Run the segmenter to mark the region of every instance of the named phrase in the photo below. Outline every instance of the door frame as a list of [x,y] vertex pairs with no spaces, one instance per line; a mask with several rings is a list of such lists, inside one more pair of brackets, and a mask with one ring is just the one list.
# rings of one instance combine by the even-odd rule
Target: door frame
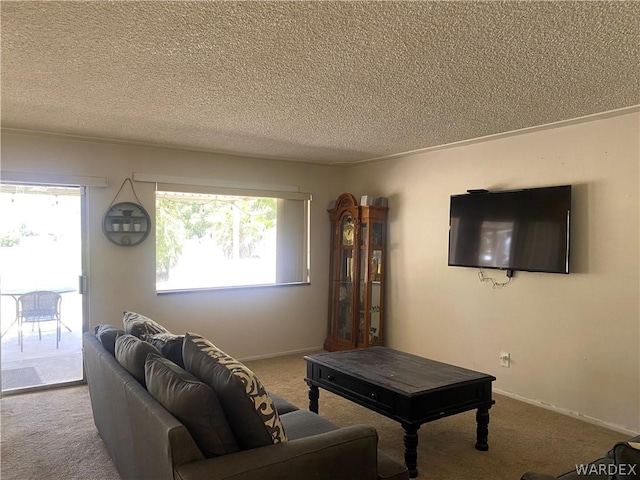
[[[12,184],[28,186],[41,186],[78,188],[80,193],[80,229],[81,241],[80,252],[81,258],[80,267],[81,271],[78,280],[78,291],[81,296],[82,333],[89,330],[89,272],[90,268],[89,255],[89,248],[88,187],[107,187],[107,179],[100,177],[89,177],[73,175],[49,174],[30,172],[2,171],[0,183],[5,184]],[[0,391],[0,397],[53,389],[86,384],[86,371],[83,363],[82,368],[82,378],[78,380],[27,387],[9,391]]]

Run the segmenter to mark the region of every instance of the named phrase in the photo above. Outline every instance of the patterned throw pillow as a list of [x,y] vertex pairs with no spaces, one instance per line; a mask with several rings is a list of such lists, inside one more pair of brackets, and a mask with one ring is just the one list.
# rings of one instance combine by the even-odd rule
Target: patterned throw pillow
[[148,336],[161,333],[172,333],[161,325],[153,320],[143,315],[133,312],[125,312],[123,314],[123,323],[125,332],[146,341]]
[[148,353],[160,354],[160,352],[152,345],[132,335],[126,334],[118,337],[115,342],[115,356],[117,361],[134,377],[145,387],[145,363]]
[[177,418],[188,430],[205,457],[209,458],[239,451],[238,446],[219,401],[212,389],[194,376],[167,359],[155,354],[148,354],[145,366],[145,377],[148,391],[160,404]]
[[212,388],[220,400],[234,435],[241,449],[250,449],[287,441],[283,427],[272,400],[259,379],[244,365],[226,354],[200,335],[186,333],[183,345],[183,358],[186,370],[194,375]]

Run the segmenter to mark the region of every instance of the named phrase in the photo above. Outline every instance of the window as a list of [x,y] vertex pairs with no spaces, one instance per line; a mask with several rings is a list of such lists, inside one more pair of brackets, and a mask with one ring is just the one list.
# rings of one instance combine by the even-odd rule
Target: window
[[156,291],[167,291],[308,282],[308,212],[310,196],[306,194],[181,186],[158,184],[156,196]]

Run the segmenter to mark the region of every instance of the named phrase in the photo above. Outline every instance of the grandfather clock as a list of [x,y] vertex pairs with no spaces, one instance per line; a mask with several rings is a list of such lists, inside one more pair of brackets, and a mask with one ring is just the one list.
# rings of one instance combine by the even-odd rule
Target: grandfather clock
[[328,334],[324,346],[329,351],[363,348],[383,344],[384,316],[384,270],[386,258],[387,224],[387,206],[360,206],[353,195],[345,193],[338,198],[333,209],[329,210],[331,225],[331,239]]

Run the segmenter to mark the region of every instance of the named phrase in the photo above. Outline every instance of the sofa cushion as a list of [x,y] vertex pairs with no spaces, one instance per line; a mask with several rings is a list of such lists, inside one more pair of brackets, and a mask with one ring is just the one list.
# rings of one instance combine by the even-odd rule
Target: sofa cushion
[[112,325],[104,324],[95,326],[94,331],[95,335],[106,350],[113,355],[115,355],[115,342],[117,337],[126,333],[122,330]]
[[212,388],[220,400],[234,435],[242,449],[250,449],[286,441],[286,435],[274,404],[261,382],[246,366],[226,354],[200,335],[186,333],[183,346],[183,357],[186,370],[193,374]]
[[287,433],[287,438],[292,441],[332,431],[338,429],[338,427],[325,418],[317,414],[307,410],[297,410],[282,415],[280,419]]
[[[279,416],[282,416],[283,414],[299,410],[299,408],[293,404],[289,402],[283,398],[271,392],[268,392],[273,402],[277,412]],[[286,432],[286,426],[285,429]]]
[[125,332],[146,341],[148,336],[161,333],[172,333],[161,325],[153,320],[143,315],[133,312],[124,311],[123,314],[123,323]]
[[156,354],[148,354],[145,365],[145,376],[147,388],[150,394],[182,423],[186,426],[205,457],[210,458],[236,452],[239,448],[228,423],[224,412],[217,397],[211,388],[183,369],[168,359]]
[[126,334],[118,337],[115,342],[115,356],[118,362],[135,378],[144,386],[146,386],[145,379],[145,363],[147,354],[151,353],[160,354],[156,347],[130,334]]
[[[316,414],[306,410],[296,410],[285,414],[280,417],[287,434],[288,440],[296,440],[329,432],[339,428],[328,420]],[[380,450],[377,451],[377,466],[378,480],[405,480],[407,477],[407,469],[404,464],[395,460]]]
[[146,341],[152,344],[160,351],[162,355],[181,367],[184,368],[184,364],[182,356],[182,350],[184,335],[177,335],[170,333],[158,333],[146,336]]

